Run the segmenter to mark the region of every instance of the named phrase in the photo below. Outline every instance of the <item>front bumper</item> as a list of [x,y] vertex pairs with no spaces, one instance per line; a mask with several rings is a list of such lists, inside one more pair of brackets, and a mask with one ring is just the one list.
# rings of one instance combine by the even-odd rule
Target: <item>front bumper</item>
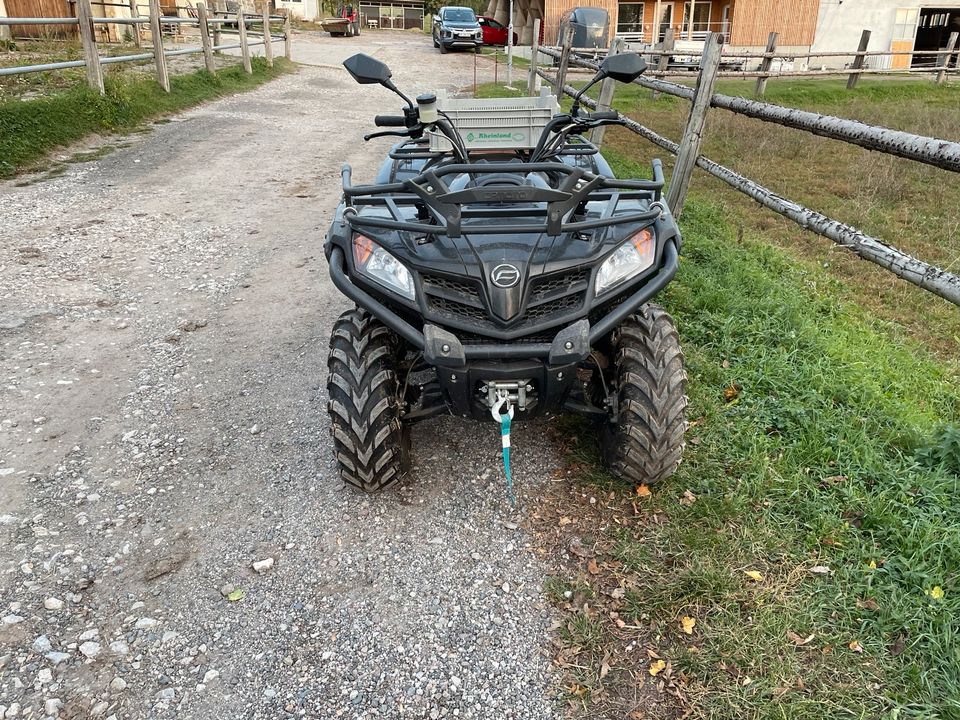
[[482,39],[478,39],[471,37],[455,37],[457,36],[449,38],[440,37],[440,41],[446,48],[463,47],[476,48],[483,45]]
[[464,344],[452,333],[430,323],[419,330],[351,281],[346,272],[343,249],[333,246],[329,259],[330,274],[335,286],[349,298],[368,311],[417,349],[423,351],[425,360],[438,367],[451,368],[464,367],[469,360],[547,359],[551,365],[583,361],[589,353],[591,346],[608,334],[626,318],[665,287],[673,279],[678,267],[678,251],[673,241],[667,241],[663,249],[661,267],[643,285],[592,326],[584,319],[560,329],[552,343],[523,343],[522,339],[509,344]]

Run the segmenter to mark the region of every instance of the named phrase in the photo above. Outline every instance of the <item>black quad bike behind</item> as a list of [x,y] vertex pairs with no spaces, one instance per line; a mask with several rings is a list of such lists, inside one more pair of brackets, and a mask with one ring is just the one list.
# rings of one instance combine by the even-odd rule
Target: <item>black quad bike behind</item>
[[[673,474],[682,456],[686,406],[684,361],[674,323],[651,299],[671,281],[677,269],[681,235],[662,196],[663,178],[660,162],[653,161],[652,180],[615,178],[607,162],[583,134],[591,128],[620,123],[617,112],[584,112],[577,97],[570,112],[553,115],[530,148],[469,148],[470,133],[458,131],[431,95],[421,95],[414,104],[394,86],[387,66],[360,53],[343,63],[357,82],[383,84],[407,102],[402,116],[377,116],[375,124],[396,129],[364,137],[395,135],[406,139],[391,149],[373,185],[353,185],[350,166],[342,168],[343,194],[325,242],[332,282],[357,305],[336,321],[330,343],[328,391],[335,455],[344,481],[365,491],[378,491],[404,476],[410,461],[409,426],[444,412],[489,421],[492,409],[514,409],[518,419],[568,412],[589,417],[598,424],[604,460],[624,479],[651,484]],[[608,56],[590,85],[606,77],[628,83],[644,71],[644,61],[634,53]]]

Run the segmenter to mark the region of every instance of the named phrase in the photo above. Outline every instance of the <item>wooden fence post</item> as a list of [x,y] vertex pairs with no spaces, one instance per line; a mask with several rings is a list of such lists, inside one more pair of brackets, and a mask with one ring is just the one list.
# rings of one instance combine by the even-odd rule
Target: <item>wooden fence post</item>
[[573,39],[573,29],[572,25],[568,25],[563,35],[561,47],[561,54],[558,64],[555,87],[557,100],[562,102],[564,94],[563,87],[565,82],[572,45]]
[[[140,29],[140,24],[132,24],[134,42],[138,48],[142,48],[142,39]],[[139,17],[139,13],[137,0],[129,0],[129,5],[131,14],[131,18],[135,18]]]
[[[958,37],[960,33],[956,32],[952,32],[949,37],[947,47],[945,53],[938,56],[938,64],[942,69],[937,73],[936,80],[936,85],[942,85],[946,81],[947,71],[953,54],[958,44]],[[958,59],[958,65],[960,65],[960,59]]]
[[[869,42],[871,34],[871,30],[863,29],[857,54],[852,65],[853,69],[860,69],[864,66],[865,55]],[[861,75],[860,73],[852,73],[848,76],[847,89],[851,90],[855,88]]]
[[528,95],[533,96],[537,95],[537,86],[539,77],[537,73],[539,50],[539,36],[541,19],[535,18],[533,28],[533,36],[531,44],[531,53],[528,82]]
[[216,71],[209,30],[207,9],[204,2],[198,2],[196,6],[198,17],[198,22],[206,70],[212,74]]
[[249,74],[252,74],[252,69],[250,53],[247,37],[246,22],[242,6],[238,6],[237,15],[237,19],[243,65],[244,71]]
[[263,5],[263,26],[264,48],[265,56],[268,66],[272,67],[274,63],[273,57],[272,38],[272,34],[270,24],[270,9],[269,2],[265,1]]
[[[774,55],[777,46],[778,36],[778,32],[769,32],[768,41],[764,55],[764,57],[761,62],[760,72],[765,73],[769,73],[771,68]],[[758,98],[764,95],[768,79],[765,75],[757,78],[755,94]]]
[[[675,35],[673,27],[668,27],[664,34],[664,39],[660,45],[661,54],[657,65],[657,75],[662,76],[668,69],[670,54],[675,48]],[[657,90],[652,90],[652,99],[656,100],[660,94]]]
[[708,33],[701,59],[700,70],[688,120],[679,148],[667,195],[668,204],[676,218],[681,215],[690,182],[699,154],[707,113],[710,107],[714,87],[720,64],[723,36],[719,33]]
[[87,82],[91,88],[98,91],[101,96],[105,93],[102,70],[96,43],[95,33],[92,18],[92,10],[90,0],[77,0],[76,9],[84,55]]
[[164,50],[160,19],[161,15],[159,0],[149,0],[149,15],[154,57],[158,82],[165,92],[170,92],[170,85],[168,72]]
[[[606,78],[602,81],[596,110],[601,111],[611,110],[614,92],[617,82],[611,78]],[[603,141],[605,126],[601,125],[593,129],[591,136],[591,142],[599,148]],[[623,38],[614,37],[608,51],[608,55],[615,55],[622,52],[624,43]]]
[[284,53],[287,60],[292,60],[292,25],[289,10],[285,15],[283,24],[284,44]]
[[[218,21],[213,23],[212,36],[213,52],[219,55],[220,51],[217,49],[222,43],[222,34],[221,36],[222,23]],[[212,16],[214,20],[219,20],[217,17],[217,11],[212,9]]]

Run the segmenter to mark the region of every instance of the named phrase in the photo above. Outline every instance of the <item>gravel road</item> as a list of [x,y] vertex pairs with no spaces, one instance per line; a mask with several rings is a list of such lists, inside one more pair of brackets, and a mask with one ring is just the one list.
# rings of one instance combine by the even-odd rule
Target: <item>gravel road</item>
[[349,303],[331,285],[322,252],[323,232],[338,198],[340,163],[352,162],[357,181],[371,178],[389,143],[362,143],[375,113],[394,112],[399,104],[385,89],[354,85],[338,62],[359,49],[389,62],[398,85],[411,95],[441,86],[452,90],[472,83],[474,59],[470,54],[439,55],[423,35],[381,32],[356,39],[298,36],[294,58],[310,65],[250,93],[208,104],[115,143],[114,153],[33,185],[0,184],[0,603],[0,718],[547,718],[555,716],[556,677],[549,662],[550,610],[540,595],[544,570],[524,530],[524,519],[559,462],[539,425],[516,427],[513,448],[520,506],[511,512],[499,463],[497,426],[443,417],[414,429],[415,468],[409,483],[370,498],[345,488],[335,475],[325,409],[326,352],[330,326]]

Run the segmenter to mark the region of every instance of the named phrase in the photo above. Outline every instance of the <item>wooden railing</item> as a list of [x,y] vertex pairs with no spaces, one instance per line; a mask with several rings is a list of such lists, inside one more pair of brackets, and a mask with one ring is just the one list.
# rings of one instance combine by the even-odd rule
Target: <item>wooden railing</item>
[[[203,2],[196,4],[196,17],[163,16],[158,0],[150,0],[148,16],[139,16],[135,1],[129,4],[134,17],[97,17],[92,15],[91,0],[76,0],[77,18],[0,18],[0,26],[26,25],[77,26],[83,48],[84,60],[56,62],[0,68],[0,76],[6,76],[84,67],[88,84],[100,94],[104,94],[103,65],[116,63],[154,61],[158,83],[167,92],[171,92],[166,58],[174,56],[203,53],[206,70],[216,73],[214,53],[224,50],[240,49],[244,71],[252,73],[250,47],[263,45],[267,64],[273,65],[273,43],[283,41],[285,58],[291,57],[291,27],[289,15],[272,16],[266,3],[262,15],[246,16],[241,8],[235,15],[227,17],[210,17]],[[148,52],[118,56],[100,55],[94,27],[98,24],[134,26],[138,47],[143,46],[139,26],[148,25],[152,44]],[[201,46],[169,49],[163,45],[163,26],[196,26],[199,30]],[[234,27],[239,37],[239,43],[221,43],[222,35]],[[262,22],[262,33],[252,38],[248,25]],[[280,34],[274,34],[274,25],[279,25]]]
[[[706,41],[695,89],[653,78],[641,77],[634,82],[655,92],[690,100],[691,109],[682,139],[677,144],[634,120],[621,115],[624,126],[677,157],[667,194],[667,201],[675,215],[681,215],[694,168],[699,168],[802,227],[827,238],[862,258],[885,268],[899,277],[960,306],[960,277],[912,256],[882,240],[783,197],[758,183],[700,154],[706,116],[712,106],[756,119],[792,128],[955,172],[960,172],[960,142],[923,136],[753,100],[714,93],[715,82],[719,74],[722,44],[719,34],[711,34]],[[540,78],[553,85],[559,96],[574,96],[578,90],[565,81],[570,66],[596,70],[600,63],[576,57],[567,43],[559,49],[534,46],[527,91],[534,95]],[[601,86],[599,102],[585,97],[581,100],[589,107],[610,110],[616,84],[606,79]],[[556,62],[556,72],[550,73],[537,66],[540,53]],[[609,52],[619,52],[623,43],[615,39]]]

